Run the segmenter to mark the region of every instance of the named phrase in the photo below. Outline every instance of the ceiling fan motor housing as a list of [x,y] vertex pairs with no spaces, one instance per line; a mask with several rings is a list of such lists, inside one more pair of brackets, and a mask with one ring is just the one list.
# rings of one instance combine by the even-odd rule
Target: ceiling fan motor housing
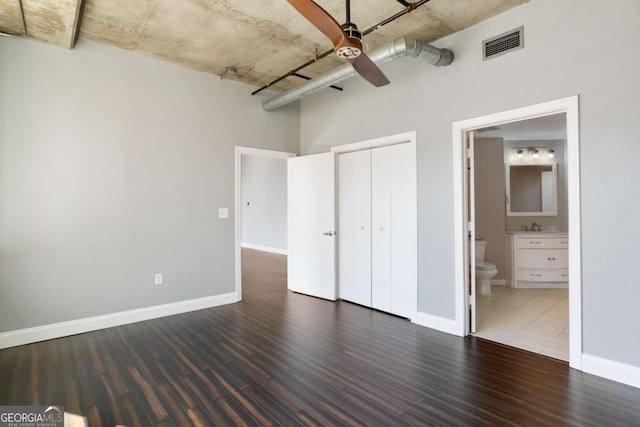
[[345,41],[336,51],[337,56],[344,59],[353,59],[359,56],[362,52],[362,35],[355,24],[348,22],[341,25],[342,28],[345,35]]

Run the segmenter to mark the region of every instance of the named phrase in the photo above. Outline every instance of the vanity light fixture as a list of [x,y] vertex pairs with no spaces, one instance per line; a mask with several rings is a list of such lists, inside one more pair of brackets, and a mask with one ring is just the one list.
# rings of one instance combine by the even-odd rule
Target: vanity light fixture
[[511,156],[511,161],[521,163],[531,163],[536,164],[541,161],[544,162],[553,161],[555,154],[555,148],[527,146],[529,147],[514,147]]

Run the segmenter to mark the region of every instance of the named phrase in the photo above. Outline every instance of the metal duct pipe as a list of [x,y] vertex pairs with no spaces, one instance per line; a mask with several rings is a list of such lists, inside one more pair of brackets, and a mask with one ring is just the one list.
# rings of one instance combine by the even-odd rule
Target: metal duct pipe
[[[398,38],[392,42],[372,52],[368,55],[374,63],[378,65],[407,56],[415,57],[435,66],[446,66],[452,63],[454,56],[452,51],[435,47],[425,42],[410,38]],[[274,97],[263,102],[262,107],[264,111],[273,111],[319,90],[357,74],[350,64],[345,64],[328,73],[312,79],[309,83]]]

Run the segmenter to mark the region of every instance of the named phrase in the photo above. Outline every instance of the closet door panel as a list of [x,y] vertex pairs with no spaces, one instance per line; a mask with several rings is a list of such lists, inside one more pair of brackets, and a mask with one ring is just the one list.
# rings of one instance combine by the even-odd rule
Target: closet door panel
[[338,156],[338,222],[337,226],[338,242],[338,278],[339,298],[347,300],[352,300],[354,293],[354,273],[355,269],[354,262],[354,199],[355,201],[354,169],[353,165],[355,161],[354,157],[349,154],[342,154]]
[[371,306],[371,156],[368,150],[338,155],[339,188],[338,209],[339,274],[338,274],[340,298],[367,306]]
[[366,306],[371,306],[371,269],[372,265],[371,252],[371,196],[371,154],[369,150],[357,152],[356,172],[354,213],[355,223],[354,242],[355,250],[354,261],[356,274],[355,275],[355,282],[357,299],[353,301]]
[[417,245],[416,168],[414,155],[415,145],[405,143],[396,145],[390,147],[389,175],[390,179],[390,205],[391,209],[390,220],[391,237],[390,246],[390,271],[392,288],[391,293],[391,312],[406,317],[413,317],[417,309],[415,305],[417,300]]
[[372,269],[372,278],[371,282],[372,292],[372,307],[385,311],[390,312],[392,308],[391,303],[391,265],[390,261],[391,255],[391,212],[390,147],[382,147],[371,150],[372,211],[372,247],[371,251]]

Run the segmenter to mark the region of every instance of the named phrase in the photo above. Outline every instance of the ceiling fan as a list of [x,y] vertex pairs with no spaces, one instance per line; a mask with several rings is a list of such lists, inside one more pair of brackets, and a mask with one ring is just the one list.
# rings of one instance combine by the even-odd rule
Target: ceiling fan
[[350,0],[346,0],[346,22],[341,25],[325,10],[312,0],[287,0],[293,7],[317,28],[330,39],[333,44],[335,53],[338,57],[349,61],[357,73],[370,83],[377,87],[383,86],[390,83],[388,79],[371,59],[362,51],[362,35],[355,24],[350,22]]

